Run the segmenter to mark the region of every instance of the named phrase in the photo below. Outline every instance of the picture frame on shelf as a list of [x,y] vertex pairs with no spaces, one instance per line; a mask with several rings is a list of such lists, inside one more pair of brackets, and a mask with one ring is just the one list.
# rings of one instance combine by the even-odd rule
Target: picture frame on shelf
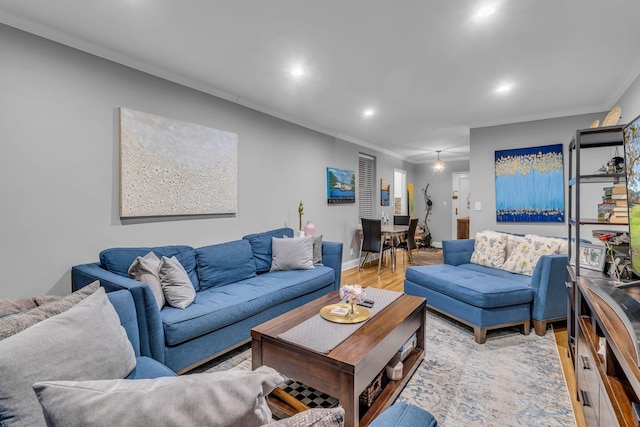
[[[603,245],[598,245],[581,243],[579,249],[578,259],[580,267],[603,272],[606,261],[606,247]],[[575,251],[572,255],[571,264],[575,266]]]

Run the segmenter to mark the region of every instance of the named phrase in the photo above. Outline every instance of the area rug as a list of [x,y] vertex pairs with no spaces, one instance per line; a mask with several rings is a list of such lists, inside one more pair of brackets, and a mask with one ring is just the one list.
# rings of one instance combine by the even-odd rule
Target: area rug
[[[532,333],[526,337],[515,328],[487,332],[487,343],[480,345],[475,343],[472,329],[430,310],[427,317],[425,358],[412,377],[398,399],[427,409],[434,415],[441,427],[475,425],[508,427],[513,426],[541,427],[546,426],[575,426],[575,420],[562,370],[553,332],[549,330],[543,338]],[[251,369],[249,346],[244,346],[208,364],[205,370],[214,371],[234,369]]]

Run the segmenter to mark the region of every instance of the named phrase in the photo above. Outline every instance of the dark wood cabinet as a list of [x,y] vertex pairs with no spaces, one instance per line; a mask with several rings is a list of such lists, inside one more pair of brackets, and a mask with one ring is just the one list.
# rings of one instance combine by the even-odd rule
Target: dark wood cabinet
[[457,221],[457,239],[469,239],[469,217],[464,217],[466,218],[458,218]]

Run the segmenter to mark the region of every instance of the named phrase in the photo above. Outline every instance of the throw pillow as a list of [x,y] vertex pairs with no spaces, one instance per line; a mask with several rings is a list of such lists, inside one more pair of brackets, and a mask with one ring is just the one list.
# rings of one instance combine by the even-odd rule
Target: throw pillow
[[294,415],[294,416],[270,423],[269,426],[278,427],[342,427],[344,424],[344,410],[341,406],[334,408],[313,408]]
[[314,265],[323,265],[322,262],[322,235],[314,235],[313,238],[313,261]]
[[163,255],[159,270],[159,277],[163,292],[167,303],[173,307],[183,309],[187,307],[194,301],[196,294],[195,289],[192,284],[186,271],[175,256],[168,258]]
[[507,242],[507,238],[506,234],[487,230],[482,232],[478,232],[475,237],[474,250],[472,254],[470,262],[476,264],[494,268],[499,268],[505,263],[505,254]]
[[65,380],[78,381],[98,379],[124,378],[136,367],[136,361],[134,351],[121,324],[118,315],[101,287],[97,291],[66,311],[37,323],[26,330],[0,341],[0,425],[5,427],[38,426],[47,426],[42,411],[32,387],[35,382]]
[[154,252],[149,252],[143,257],[137,257],[131,265],[128,271],[129,277],[133,279],[147,284],[151,290],[154,296],[159,309],[163,307],[165,303],[165,299],[159,276],[160,260]]
[[558,253],[560,246],[558,239],[544,237],[533,235],[526,235],[524,238],[518,239],[515,247],[509,257],[502,266],[502,269],[511,272],[531,276],[535,268],[540,257],[544,255],[550,255]]
[[265,398],[284,378],[273,369],[263,365],[254,371],[231,371],[212,373],[205,373],[153,379],[90,381],[79,382],[65,381],[35,383],[33,388],[42,406],[48,426],[72,427],[76,426],[109,427],[116,425],[141,426],[241,426],[245,427],[260,426],[271,421],[272,415]]
[[270,271],[314,269],[313,256],[313,248],[314,236],[309,236],[300,238],[272,238],[272,262]]
[[196,249],[196,259],[198,276],[201,289],[205,289],[213,287],[220,286],[257,276],[256,275],[256,267],[250,243],[245,239],[202,247]]
[[244,236],[243,239],[248,240],[252,248],[257,274],[261,274],[269,271],[272,263],[272,237],[280,238],[285,237],[293,237],[293,230],[290,228],[281,228],[261,233],[257,233]]
[[23,331],[36,324],[44,320],[66,311],[95,292],[100,288],[100,282],[96,281],[67,296],[50,303],[42,305],[24,312],[9,316],[0,318],[0,340],[4,339]]

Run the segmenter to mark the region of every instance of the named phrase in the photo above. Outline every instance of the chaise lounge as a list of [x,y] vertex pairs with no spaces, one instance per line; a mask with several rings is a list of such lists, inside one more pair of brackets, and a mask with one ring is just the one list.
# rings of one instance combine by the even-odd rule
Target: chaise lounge
[[519,236],[495,232],[484,232],[476,234],[476,239],[448,240],[443,241],[444,265],[414,266],[406,269],[404,291],[408,294],[426,297],[429,307],[463,323],[473,328],[475,341],[479,344],[485,343],[488,330],[521,325],[524,334],[528,334],[532,320],[537,335],[545,336],[547,323],[566,318],[567,295],[565,288],[565,274],[567,259],[565,244],[562,239],[548,238],[533,235]]

